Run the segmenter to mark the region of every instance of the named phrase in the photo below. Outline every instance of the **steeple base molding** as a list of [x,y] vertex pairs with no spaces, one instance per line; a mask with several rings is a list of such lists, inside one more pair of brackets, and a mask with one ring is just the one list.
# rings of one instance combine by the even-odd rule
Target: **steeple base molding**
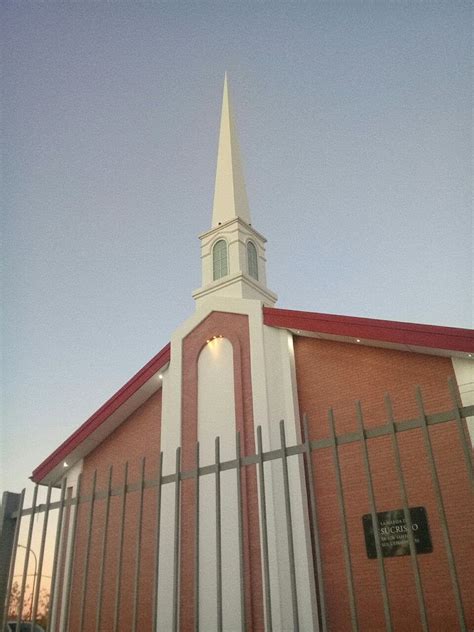
[[192,295],[196,302],[196,306],[200,306],[209,296],[223,296],[231,298],[235,298],[254,299],[262,301],[267,306],[274,306],[277,300],[277,295],[272,292],[258,282],[254,280],[244,273],[238,272],[212,282],[194,291]]

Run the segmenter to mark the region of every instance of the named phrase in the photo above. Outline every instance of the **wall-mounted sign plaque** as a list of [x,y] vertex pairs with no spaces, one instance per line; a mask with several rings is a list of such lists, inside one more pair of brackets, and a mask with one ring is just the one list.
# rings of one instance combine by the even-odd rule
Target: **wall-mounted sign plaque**
[[[395,510],[377,513],[379,532],[383,557],[410,555],[410,551],[405,518],[403,509]],[[426,509],[422,507],[409,508],[413,536],[415,545],[416,553],[430,553],[433,549],[428,524]],[[362,517],[367,554],[370,559],[375,559],[377,554],[371,514],[367,514]]]

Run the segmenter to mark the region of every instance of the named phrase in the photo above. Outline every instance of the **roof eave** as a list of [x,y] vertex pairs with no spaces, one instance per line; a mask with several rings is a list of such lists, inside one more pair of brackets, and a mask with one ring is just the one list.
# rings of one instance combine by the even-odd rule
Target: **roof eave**
[[[104,423],[109,422],[106,434],[109,434],[147,398],[159,388],[159,382],[152,384],[153,379],[170,361],[170,345],[169,343],[156,355],[90,417],[33,471],[31,478],[33,482],[42,484],[57,483],[62,473],[63,464],[67,459],[71,461],[70,465],[82,458],[96,447],[96,441],[92,440],[95,434],[99,433],[102,441],[104,437]],[[84,444],[88,439],[88,444]]]
[[359,339],[367,344],[371,341],[399,345],[415,350],[427,349],[453,352],[474,353],[474,330],[373,319],[290,310],[275,308],[263,307],[264,325],[288,329],[297,332],[316,333],[355,340]]

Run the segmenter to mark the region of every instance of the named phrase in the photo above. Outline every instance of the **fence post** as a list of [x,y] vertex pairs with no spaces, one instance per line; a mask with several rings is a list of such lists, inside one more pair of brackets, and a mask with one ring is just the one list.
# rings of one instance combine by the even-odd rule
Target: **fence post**
[[3,621],[5,613],[7,592],[11,560],[13,551],[15,536],[15,529],[18,518],[10,518],[11,514],[19,509],[20,505],[21,494],[9,492],[3,492],[2,501],[0,508],[0,622]]

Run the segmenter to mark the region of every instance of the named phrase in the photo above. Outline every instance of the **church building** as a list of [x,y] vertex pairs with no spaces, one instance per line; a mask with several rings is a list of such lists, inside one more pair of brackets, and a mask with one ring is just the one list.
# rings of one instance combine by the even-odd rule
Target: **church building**
[[[227,80],[224,86],[211,226],[200,235],[202,283],[194,292],[195,312],[171,334],[171,341],[33,471],[33,482],[60,487],[64,479],[68,497],[136,485],[136,493],[111,495],[107,510],[103,494],[91,513],[87,501],[65,514],[53,618],[58,631],[133,629],[152,630],[155,615],[158,631],[290,632],[299,631],[447,631],[474,629],[474,567],[472,486],[459,430],[469,437],[465,420],[449,418],[454,396],[462,407],[474,404],[474,333],[470,330],[276,308],[277,296],[267,285],[266,238],[253,225],[264,228],[265,218],[251,218]],[[162,484],[159,503],[155,486],[144,483],[197,470],[212,467],[204,477],[183,476],[180,485]],[[242,468],[214,466],[264,453],[268,456]],[[156,519],[160,519],[159,570],[155,570]],[[306,439],[318,447],[309,456],[291,446],[304,446]],[[406,538],[408,505],[414,538]],[[379,516],[380,535],[373,534],[374,510]],[[103,558],[104,528],[108,539]],[[220,489],[216,511],[216,483]],[[287,450],[282,453],[282,431]],[[178,561],[179,577],[172,571]]]

